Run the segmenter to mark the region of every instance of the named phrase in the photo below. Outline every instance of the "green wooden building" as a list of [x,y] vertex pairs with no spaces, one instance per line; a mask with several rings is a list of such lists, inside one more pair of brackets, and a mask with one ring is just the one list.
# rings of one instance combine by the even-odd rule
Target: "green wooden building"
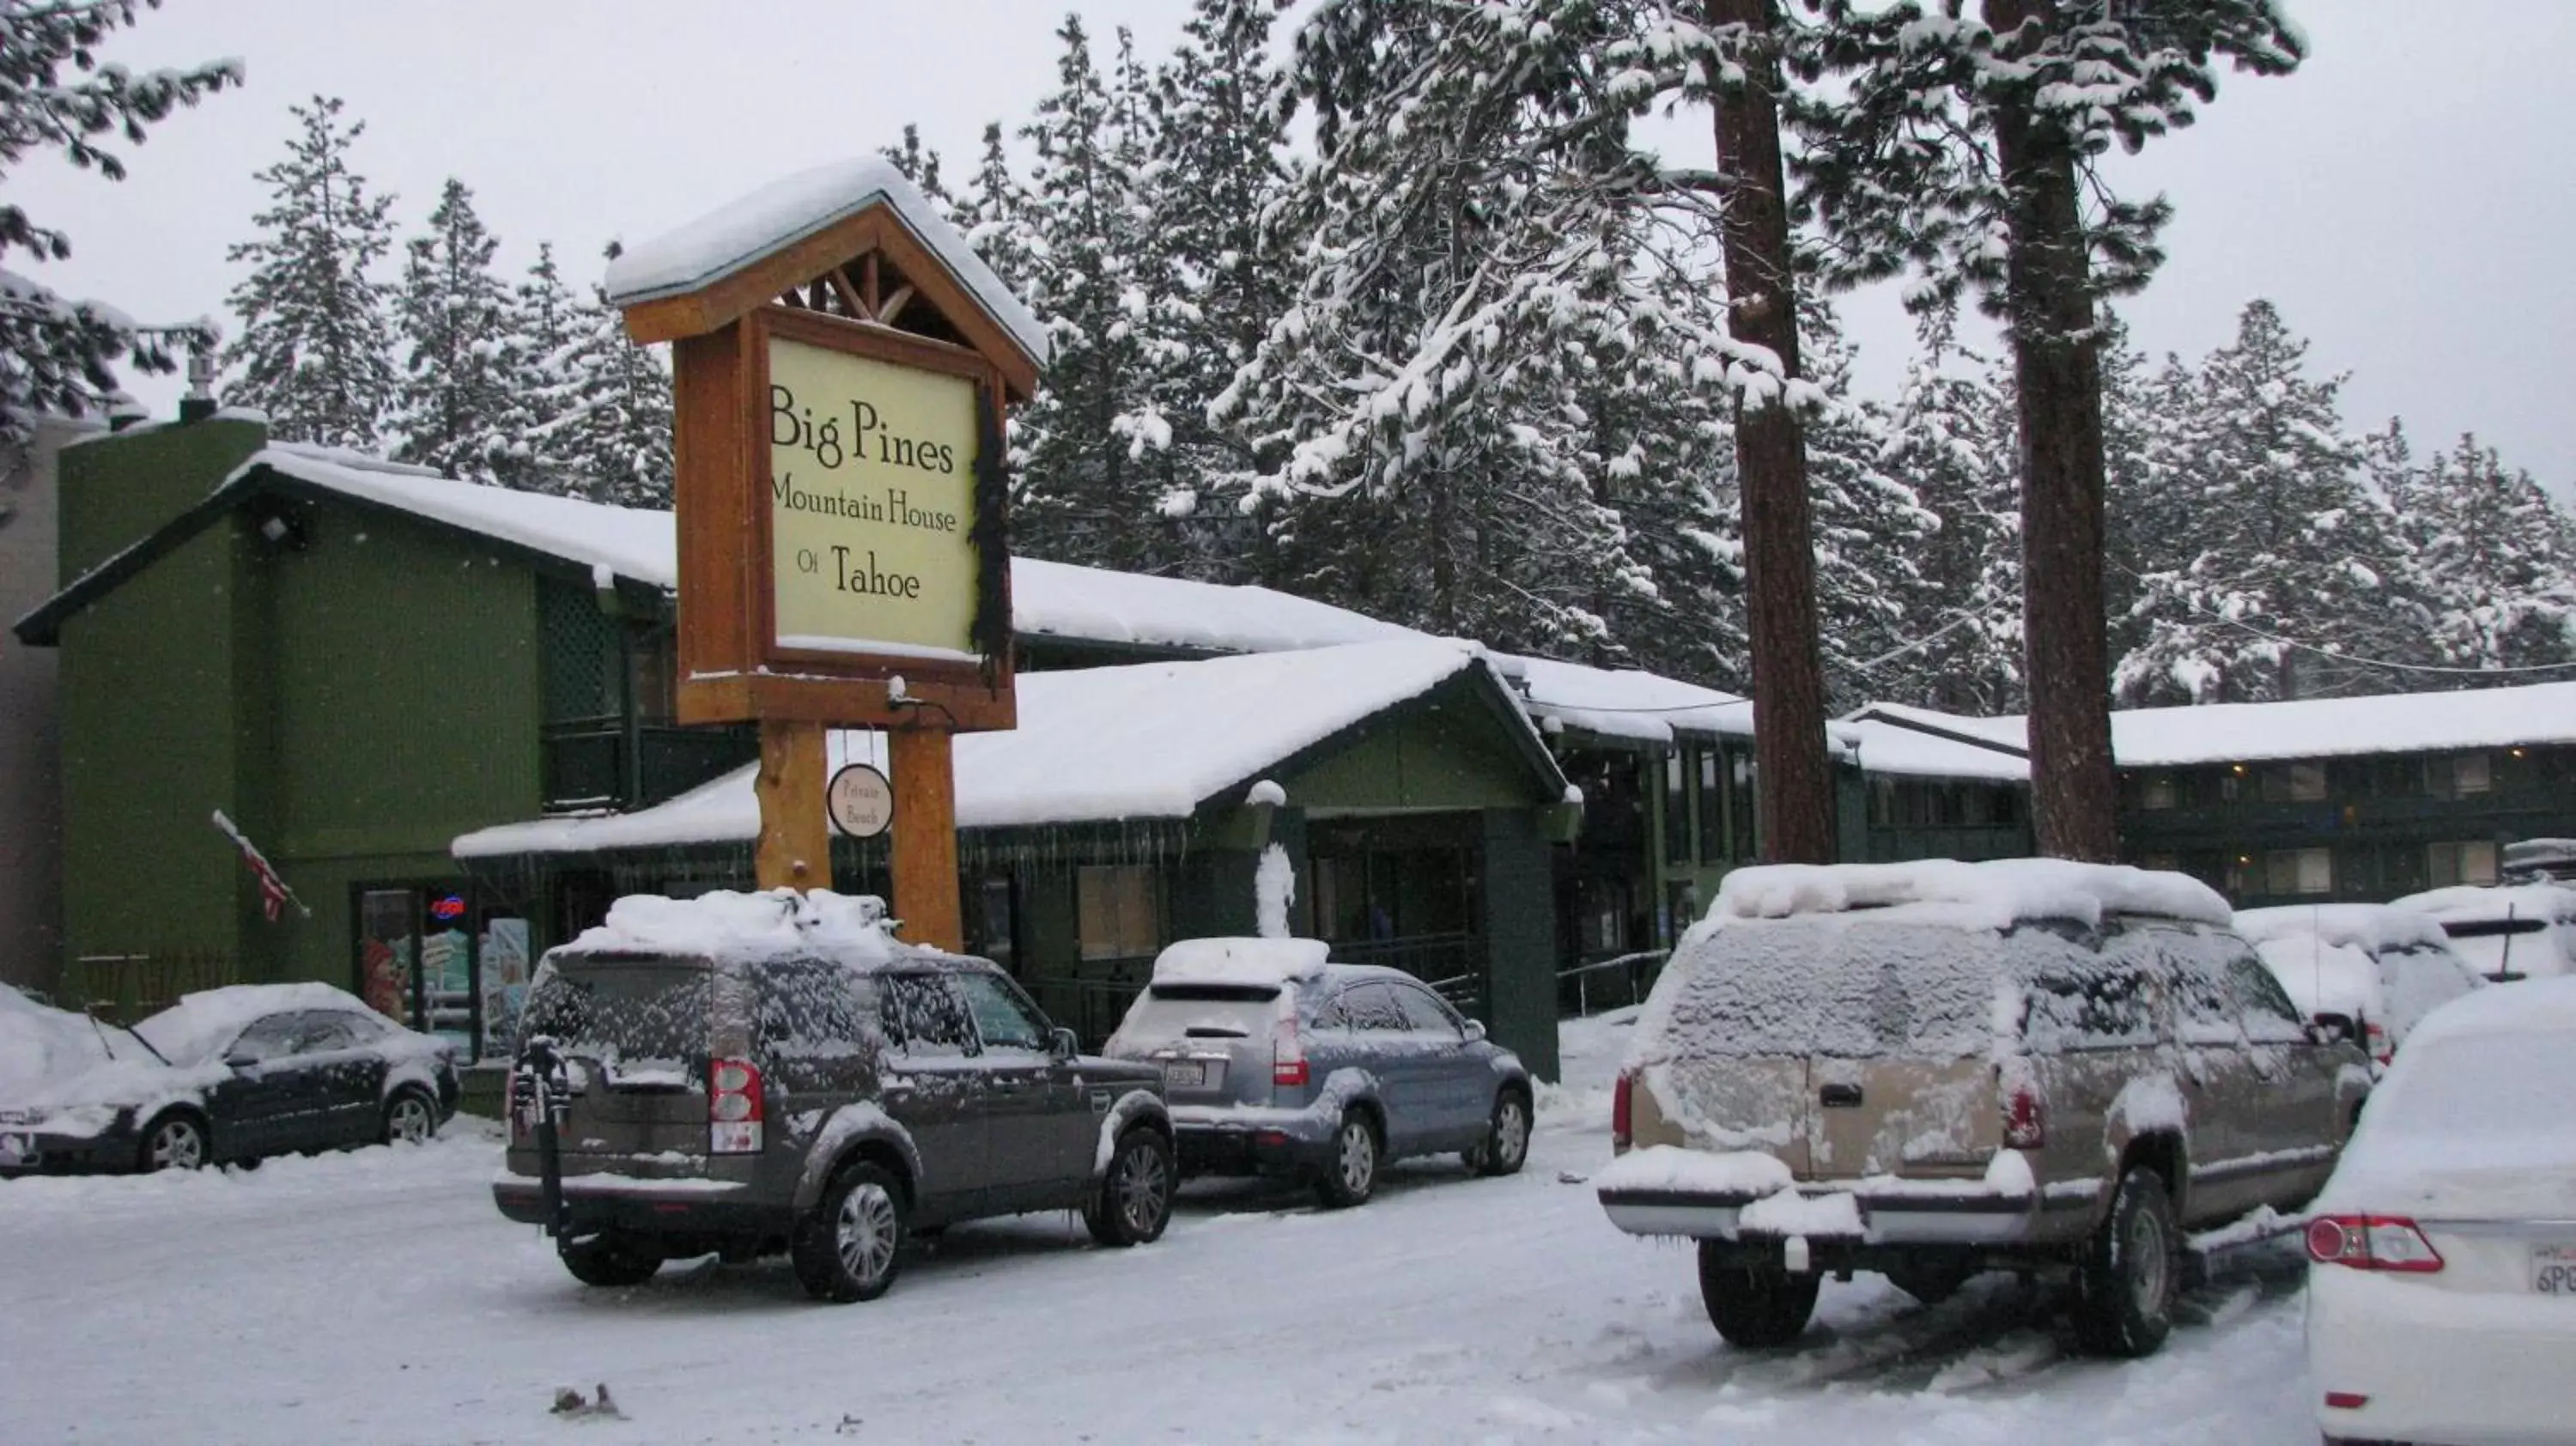
[[[672,723],[671,517],[459,483],[365,459],[269,445],[256,419],[218,416],[127,431],[66,450],[61,471],[63,591],[17,625],[22,642],[60,649],[67,993],[157,993],[216,978],[324,979],[487,1054],[506,1047],[513,991],[535,954],[599,918],[618,892],[749,886],[749,833],[727,824],[720,800],[747,792],[748,737]],[[1481,652],[1278,594],[1022,562],[1013,571],[1025,728],[959,740],[962,862],[973,938],[1095,1042],[1108,1029],[1161,943],[1191,934],[1253,931],[1265,857],[1285,863],[1288,926],[1441,982],[1544,1074],[1554,1074],[1551,840],[1568,836],[1578,811],[1540,738]],[[212,819],[223,811],[293,888],[296,903],[271,922],[256,877]],[[844,840],[833,880],[842,889],[882,889],[883,858]],[[1050,673],[1060,665],[1159,655],[1178,662]],[[1155,732],[1195,709],[1205,736]],[[1248,716],[1226,711],[1236,696],[1273,699]],[[1115,786],[1088,776],[1123,759]]]
[[[2112,716],[2123,854],[2133,864],[2188,872],[2224,892],[2239,907],[2333,900],[2382,901],[2431,887],[2499,882],[2502,847],[2515,840],[2576,832],[2576,682],[2493,689],[2116,711]],[[1970,718],[1877,704],[1864,716],[2019,757],[2026,725],[2021,717]]]

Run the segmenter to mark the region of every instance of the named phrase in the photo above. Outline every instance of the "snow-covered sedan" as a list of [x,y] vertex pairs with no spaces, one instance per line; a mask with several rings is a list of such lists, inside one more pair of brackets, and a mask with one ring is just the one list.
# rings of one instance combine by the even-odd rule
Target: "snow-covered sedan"
[[94,1063],[18,1086],[0,1100],[0,1173],[188,1168],[290,1152],[431,1136],[454,1111],[460,1086],[452,1046],[389,1021],[346,992],[317,983],[233,986],[190,994],[130,1029],[92,1026],[99,1049]]
[[2307,1346],[2320,1426],[2328,1442],[2554,1442],[2568,1440],[2568,1369],[2576,1360],[2576,1116],[2567,1109],[2566,1062],[2576,1051],[2576,978],[2479,991],[2433,1013],[2418,1027],[2379,1088],[2310,1218]]

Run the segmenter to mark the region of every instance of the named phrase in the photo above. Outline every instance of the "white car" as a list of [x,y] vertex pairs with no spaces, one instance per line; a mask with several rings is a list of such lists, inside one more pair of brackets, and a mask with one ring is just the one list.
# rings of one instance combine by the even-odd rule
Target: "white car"
[[2371,1100],[2310,1220],[2307,1347],[2318,1422],[2327,1442],[2541,1443],[2570,1441],[2569,1381],[2576,1368],[2576,1113],[2569,1110],[2565,1066],[2576,1053],[2576,977],[2477,991],[2435,1012],[2419,1026]]
[[2454,886],[2394,899],[2393,906],[2428,913],[2443,925],[2453,947],[2488,979],[2498,983],[2576,973],[2576,887],[2548,882],[2535,882],[2492,887]]
[[2235,924],[2306,1018],[2338,1017],[2351,1026],[2376,1063],[2386,1065],[2415,1024],[2435,1009],[2488,982],[2448,943],[2443,925],[2427,914],[2383,904],[2288,905],[2236,911]]

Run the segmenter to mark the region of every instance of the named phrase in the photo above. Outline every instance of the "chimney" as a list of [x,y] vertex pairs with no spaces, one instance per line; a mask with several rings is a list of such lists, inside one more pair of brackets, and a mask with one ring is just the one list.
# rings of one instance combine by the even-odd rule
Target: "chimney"
[[179,420],[183,423],[200,422],[215,415],[219,404],[212,390],[215,373],[214,359],[206,347],[191,349],[187,370],[189,389],[179,404]]

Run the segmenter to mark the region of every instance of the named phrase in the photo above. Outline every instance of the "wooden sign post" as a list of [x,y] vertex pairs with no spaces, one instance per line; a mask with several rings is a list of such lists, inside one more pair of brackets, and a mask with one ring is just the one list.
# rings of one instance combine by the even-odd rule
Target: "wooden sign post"
[[894,914],[914,941],[961,949],[951,734],[1014,727],[1003,415],[1032,390],[1046,347],[1040,326],[888,163],[868,159],[789,178],[611,263],[607,290],[637,342],[673,342],[679,563],[678,715],[686,723],[756,722],[760,731],[758,885],[815,889],[831,885],[826,799],[831,728],[884,728],[892,740]]

